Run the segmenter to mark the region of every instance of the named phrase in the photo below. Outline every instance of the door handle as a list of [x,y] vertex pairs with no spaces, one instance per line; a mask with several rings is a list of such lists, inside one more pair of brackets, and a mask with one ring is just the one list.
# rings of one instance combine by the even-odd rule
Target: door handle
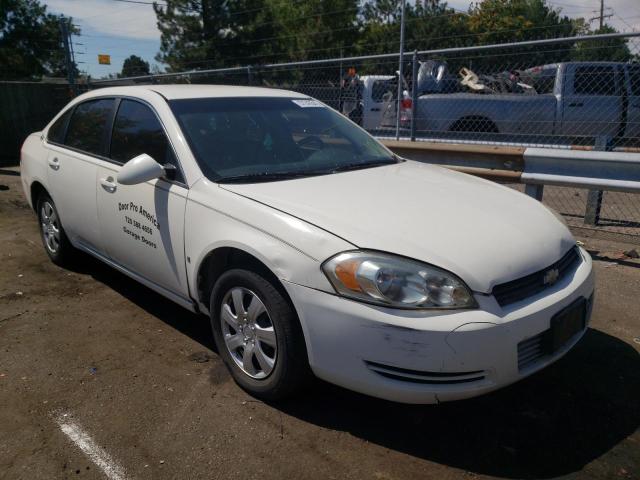
[[116,190],[117,186],[115,182],[113,177],[109,176],[109,177],[100,179],[100,183],[104,190],[105,190],[110,193],[114,193]]
[[48,163],[51,168],[56,171],[60,168],[59,158],[55,157],[51,159],[48,159]]
[[569,102],[569,107],[583,107],[583,103],[581,102],[571,102],[570,104]]

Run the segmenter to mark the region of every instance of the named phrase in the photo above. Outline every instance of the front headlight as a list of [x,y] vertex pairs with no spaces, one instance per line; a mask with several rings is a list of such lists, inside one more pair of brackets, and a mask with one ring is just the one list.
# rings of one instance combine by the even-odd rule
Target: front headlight
[[470,291],[463,281],[451,273],[433,266],[396,256],[377,252],[354,251],[338,254],[325,262],[321,267],[339,295],[371,303],[393,307],[418,309],[441,308],[455,309],[476,307],[477,305]]

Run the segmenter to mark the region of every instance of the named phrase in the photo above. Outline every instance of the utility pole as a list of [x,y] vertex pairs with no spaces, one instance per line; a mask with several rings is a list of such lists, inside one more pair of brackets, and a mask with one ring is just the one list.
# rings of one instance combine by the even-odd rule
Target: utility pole
[[60,19],[60,27],[64,50],[68,82],[74,95],[77,95],[77,86],[75,80],[75,62],[73,56],[71,37],[70,21],[62,16]]
[[399,68],[398,75],[398,83],[397,96],[398,94],[396,109],[396,140],[399,140],[400,118],[400,113],[402,98],[403,77],[404,43],[405,19],[405,8],[406,0],[401,0],[401,13],[400,36]]
[[602,31],[604,24],[604,20],[605,18],[609,18],[613,16],[613,13],[612,13],[605,15],[604,12],[605,8],[604,4],[604,0],[600,0],[600,15],[598,16],[593,17],[589,19],[590,22],[594,20],[599,20],[599,31]]
[[600,14],[599,29],[601,32],[603,27],[604,13],[604,0],[601,0],[600,3]]

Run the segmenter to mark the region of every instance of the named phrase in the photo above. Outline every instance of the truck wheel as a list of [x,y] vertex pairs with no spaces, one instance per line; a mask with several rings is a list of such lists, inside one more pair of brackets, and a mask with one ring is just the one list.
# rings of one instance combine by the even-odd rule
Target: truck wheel
[[43,244],[46,252],[53,263],[63,267],[71,264],[77,254],[77,250],[71,245],[61,223],[59,215],[52,199],[47,194],[43,193],[38,197],[37,206],[37,212]]
[[470,116],[472,117],[464,117],[458,120],[450,127],[450,131],[455,132],[484,133],[499,133],[499,129],[493,121],[485,117]]
[[305,344],[296,313],[291,305],[274,285],[257,273],[242,269],[232,269],[221,275],[213,288],[210,300],[211,324],[216,345],[220,356],[239,386],[256,397],[273,401],[285,398],[305,385],[310,376]]

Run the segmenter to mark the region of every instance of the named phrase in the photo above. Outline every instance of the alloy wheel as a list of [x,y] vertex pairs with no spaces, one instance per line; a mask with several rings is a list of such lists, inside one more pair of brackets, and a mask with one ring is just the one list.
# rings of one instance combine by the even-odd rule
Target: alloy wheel
[[41,205],[40,213],[41,229],[45,244],[50,253],[55,255],[59,251],[61,239],[59,219],[53,205],[48,201],[44,201]]
[[225,294],[221,305],[220,318],[222,334],[227,350],[238,367],[248,376],[255,379],[264,379],[273,371],[277,358],[277,348],[276,335],[271,317],[264,304],[254,292],[242,287],[234,287]]

